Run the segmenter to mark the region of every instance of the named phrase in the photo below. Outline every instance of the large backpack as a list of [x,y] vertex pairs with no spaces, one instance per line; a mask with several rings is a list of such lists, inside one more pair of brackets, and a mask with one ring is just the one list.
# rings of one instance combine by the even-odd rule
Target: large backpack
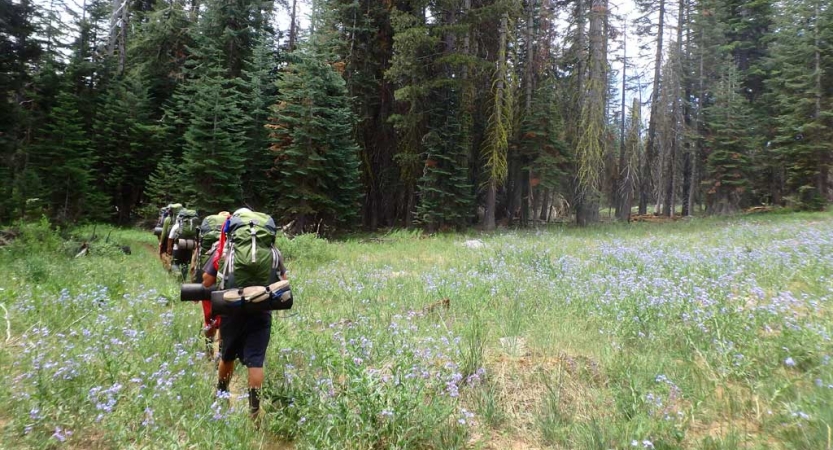
[[266,286],[278,281],[280,254],[274,245],[277,232],[277,228],[273,219],[269,215],[245,210],[238,212],[231,217],[227,233],[228,247],[223,268],[223,277],[221,289],[254,286]]
[[200,223],[196,210],[185,209],[181,209],[177,215],[176,220],[179,227],[176,237],[176,239],[189,240],[196,240]]
[[223,226],[228,216],[218,215],[211,215],[204,218],[199,228],[200,257],[199,262],[200,268],[204,265],[214,249],[215,244],[219,241]]

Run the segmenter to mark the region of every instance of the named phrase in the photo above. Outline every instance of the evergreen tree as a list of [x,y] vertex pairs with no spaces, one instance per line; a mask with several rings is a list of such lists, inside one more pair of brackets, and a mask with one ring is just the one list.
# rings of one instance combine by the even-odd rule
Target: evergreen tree
[[352,137],[353,118],[344,82],[340,75],[326,60],[326,55],[315,52],[315,47],[302,47],[291,54],[291,63],[280,74],[277,85],[279,91],[277,104],[273,107],[269,125],[271,148],[274,160],[273,177],[275,209],[283,221],[294,221],[294,232],[302,232],[319,223],[343,226],[349,226],[357,216],[359,194],[358,149]]
[[116,208],[116,221],[124,225],[131,217],[133,208],[141,202],[146,181],[155,167],[154,159],[149,157],[161,142],[159,135],[161,130],[150,122],[151,109],[147,91],[140,79],[130,77],[124,80],[112,83],[106,93],[102,95],[101,104],[96,118],[93,136],[93,144],[98,155],[97,176],[99,188],[108,195],[111,202]]
[[91,145],[84,128],[83,121],[78,112],[75,96],[69,92],[68,85],[57,97],[57,101],[50,114],[33,151],[34,161],[43,184],[44,194],[48,201],[50,215],[59,222],[71,222],[80,218],[99,219],[106,218],[107,207],[103,205],[93,186],[92,166],[95,162]]
[[185,0],[158,0],[155,9],[145,15],[131,41],[128,50],[130,60],[134,62],[132,68],[142,79],[147,80],[149,95],[153,103],[153,110],[158,113],[171,98],[179,83],[183,80],[185,63],[190,55],[189,46],[193,45],[193,35],[190,31],[196,31],[196,25],[191,22],[189,12]]
[[[460,123],[453,115],[448,114],[444,125],[436,130],[429,131],[422,139],[422,144],[425,151],[425,168],[419,184],[419,202],[417,208],[417,220],[430,231],[450,227],[462,228],[467,225],[473,210],[472,186],[469,182],[467,166],[460,161],[465,157],[465,149],[460,144]],[[456,106],[453,102],[445,102],[446,106],[451,110]]]
[[251,120],[241,108],[243,102],[236,81],[225,78],[225,69],[215,66],[203,67],[201,76],[185,83],[175,96],[182,104],[188,102],[185,110],[186,124],[182,162],[184,171],[188,202],[201,210],[218,211],[240,203],[242,199],[242,177],[245,169],[246,133],[246,123]]
[[833,41],[833,36],[830,6],[820,0],[804,1],[784,1],[780,24],[781,37],[771,46],[773,75],[768,85],[772,90],[777,113],[777,135],[772,144],[779,160],[786,162],[788,189],[798,196],[798,208],[818,210],[824,207],[828,188],[828,174],[831,162],[830,151],[833,140],[833,117],[829,105],[833,104],[833,91],[829,87],[833,78],[833,49],[823,43]]
[[265,36],[260,36],[253,51],[252,60],[247,62],[247,68],[243,70],[243,77],[240,81],[244,99],[243,103],[248,121],[245,125],[247,138],[245,170],[242,180],[243,202],[257,209],[261,209],[269,204],[271,188],[268,174],[271,168],[271,156],[268,148],[269,131],[266,127],[270,113],[269,108],[275,103],[276,91],[274,70],[278,63],[273,49]]
[[707,145],[707,172],[704,183],[707,190],[707,213],[712,214],[729,214],[737,212],[748,193],[749,185],[749,152],[758,145],[754,137],[758,130],[748,128],[750,113],[748,103],[742,94],[739,73],[733,64],[726,64],[724,73],[713,94],[715,98],[714,104],[706,108],[705,114],[708,132]]
[[144,195],[150,210],[149,214],[154,215],[158,214],[158,208],[176,202],[182,202],[186,194],[185,189],[186,185],[185,180],[185,175],[181,165],[176,163],[174,159],[169,153],[165,153],[160,159],[152,173],[148,177],[145,188]]

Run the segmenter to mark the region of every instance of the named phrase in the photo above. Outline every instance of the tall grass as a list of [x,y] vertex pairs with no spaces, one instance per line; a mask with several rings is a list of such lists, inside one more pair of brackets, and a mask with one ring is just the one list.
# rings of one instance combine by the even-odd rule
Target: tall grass
[[[214,398],[215,366],[202,355],[199,307],[178,302],[178,288],[154,257],[155,238],[147,231],[114,230],[108,243],[94,241],[90,256],[74,258],[78,245],[64,241],[44,223],[25,225],[20,238],[0,251],[0,301],[8,311],[10,338],[0,349],[0,396],[3,445],[12,448],[208,448],[281,448],[277,441],[296,448],[703,448],[829,448],[833,409],[831,274],[833,267],[833,217],[826,213],[702,220],[670,224],[605,225],[594,228],[501,233],[479,237],[484,245],[466,246],[466,237],[393,233],[376,239],[330,242],[307,236],[281,240],[296,298],[296,309],[276,314],[266,369],[265,415],[257,428],[245,412],[245,400]],[[234,394],[244,394],[242,379],[233,385]],[[130,244],[133,252],[125,256],[118,246]],[[77,230],[78,241],[92,230]]]

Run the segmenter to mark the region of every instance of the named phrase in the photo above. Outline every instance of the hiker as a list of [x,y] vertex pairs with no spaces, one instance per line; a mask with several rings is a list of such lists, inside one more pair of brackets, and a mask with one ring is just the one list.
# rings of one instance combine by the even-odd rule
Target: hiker
[[162,224],[162,230],[160,235],[159,254],[160,258],[166,266],[166,268],[169,268],[170,264],[167,251],[168,247],[169,234],[174,221],[175,217],[182,205],[178,203],[174,203],[167,206],[167,214]]
[[[286,280],[286,272],[281,253],[274,247],[276,228],[271,217],[244,208],[236,211],[224,224],[217,248],[203,268],[203,285],[208,288],[218,282],[218,272],[222,260],[223,269],[220,273],[220,289],[237,288],[260,285],[266,286],[279,280]],[[217,390],[219,395],[227,394],[236,359],[240,359],[248,370],[249,401],[252,418],[256,418],[260,408],[260,393],[264,377],[263,365],[270,338],[272,319],[271,312],[241,312],[223,316],[220,325],[221,343]]]
[[[195,270],[193,281],[195,283],[202,283],[203,273],[202,269],[215,252],[218,245],[223,226],[225,222],[231,215],[228,211],[222,211],[217,214],[205,217],[199,227],[198,244],[197,248],[194,253],[192,262]],[[210,299],[201,300],[204,321],[203,328],[208,358],[213,359],[213,343],[216,338],[219,342],[221,338],[217,333],[221,320],[219,316],[212,317]]]
[[163,238],[162,234],[163,224],[169,213],[168,206],[160,208],[159,216],[153,230],[154,234],[159,239],[160,243]]
[[198,219],[196,211],[183,208],[177,213],[175,221],[169,232],[167,243],[167,254],[172,257],[171,270],[181,277],[183,281],[187,279],[189,265],[192,258],[192,253],[197,248]]

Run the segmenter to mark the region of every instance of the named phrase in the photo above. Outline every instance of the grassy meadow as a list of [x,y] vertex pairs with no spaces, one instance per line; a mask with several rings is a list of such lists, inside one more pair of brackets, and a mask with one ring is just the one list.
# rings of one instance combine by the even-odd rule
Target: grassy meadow
[[[215,366],[202,354],[200,306],[178,301],[178,286],[155,257],[155,238],[149,231],[113,230],[108,243],[97,240],[89,256],[74,258],[78,243],[64,241],[44,223],[25,225],[19,238],[0,250],[0,368],[0,448],[137,449],[536,449],[831,449],[833,420],[833,214],[776,214],[658,224],[604,225],[587,229],[561,228],[428,237],[404,231],[331,243],[308,235],[278,242],[286,255],[296,308],[276,313],[266,367],[264,412],[257,426],[249,419],[246,400],[215,399]],[[239,366],[232,390],[244,394],[245,370]],[[93,231],[89,228],[72,232],[79,240]],[[132,246],[132,254],[125,256],[115,244]],[[111,230],[97,227],[102,238]]]

